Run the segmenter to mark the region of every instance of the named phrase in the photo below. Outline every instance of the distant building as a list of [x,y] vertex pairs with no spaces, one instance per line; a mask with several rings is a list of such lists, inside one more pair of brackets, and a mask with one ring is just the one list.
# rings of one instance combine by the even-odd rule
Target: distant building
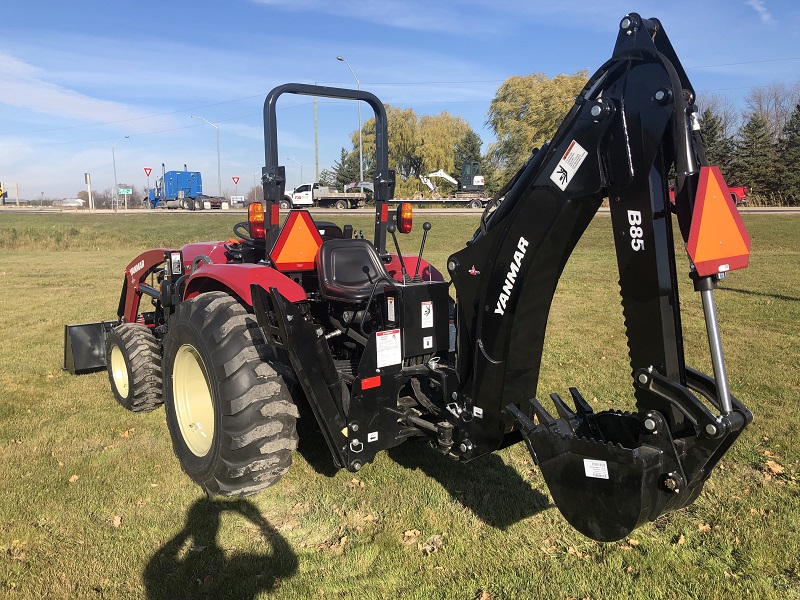
[[85,201],[79,198],[64,198],[66,199],[56,200],[53,202],[53,206],[70,207],[84,207]]

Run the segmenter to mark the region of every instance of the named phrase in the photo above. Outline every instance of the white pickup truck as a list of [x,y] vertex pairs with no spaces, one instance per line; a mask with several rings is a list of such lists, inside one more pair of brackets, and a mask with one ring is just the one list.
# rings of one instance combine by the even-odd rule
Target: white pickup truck
[[297,207],[313,207],[328,208],[332,207],[337,209],[356,208],[364,203],[366,199],[366,194],[357,192],[340,192],[332,187],[320,185],[319,183],[309,183],[298,186],[290,193],[286,194],[281,202],[280,207],[285,209]]

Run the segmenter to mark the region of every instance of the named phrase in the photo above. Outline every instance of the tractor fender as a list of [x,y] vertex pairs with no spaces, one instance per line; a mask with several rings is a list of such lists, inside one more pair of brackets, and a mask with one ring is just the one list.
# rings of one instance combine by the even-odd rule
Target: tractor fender
[[213,264],[200,266],[187,280],[184,296],[185,301],[202,293],[210,291],[224,291],[236,295],[249,306],[252,306],[250,284],[258,284],[265,289],[276,288],[289,302],[298,302],[306,300],[305,290],[295,281],[278,271],[268,266],[245,263],[246,264]]
[[223,264],[227,262],[227,258],[225,252],[224,242],[216,241],[218,242],[200,242],[187,244],[181,247],[185,271],[190,273],[193,260],[199,255],[203,255],[207,256],[216,264]]

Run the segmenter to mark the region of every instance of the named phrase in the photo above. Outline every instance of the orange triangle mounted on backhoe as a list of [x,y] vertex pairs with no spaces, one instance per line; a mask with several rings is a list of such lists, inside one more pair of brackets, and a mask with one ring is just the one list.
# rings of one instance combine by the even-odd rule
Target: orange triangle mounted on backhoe
[[738,211],[733,202],[723,177],[718,167],[701,167],[700,175],[687,247],[687,251],[700,276],[707,276],[743,268],[748,265],[750,250],[750,239]]

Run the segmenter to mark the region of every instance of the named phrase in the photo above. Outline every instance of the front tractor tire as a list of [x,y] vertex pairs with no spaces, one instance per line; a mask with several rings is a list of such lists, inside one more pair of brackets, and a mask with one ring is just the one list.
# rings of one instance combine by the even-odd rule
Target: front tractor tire
[[267,361],[272,360],[273,351],[264,341],[254,318],[233,297],[221,292],[209,292],[179,304],[169,321],[169,331],[164,340],[164,392],[167,420],[174,451],[185,473],[209,495],[242,496],[256,493],[276,483],[291,465],[292,453],[297,445],[296,419],[299,415],[283,379]]
[[112,391],[118,403],[131,412],[149,412],[163,404],[162,387],[161,357],[158,341],[144,324],[124,323],[113,328],[108,334],[105,347],[107,369]]

